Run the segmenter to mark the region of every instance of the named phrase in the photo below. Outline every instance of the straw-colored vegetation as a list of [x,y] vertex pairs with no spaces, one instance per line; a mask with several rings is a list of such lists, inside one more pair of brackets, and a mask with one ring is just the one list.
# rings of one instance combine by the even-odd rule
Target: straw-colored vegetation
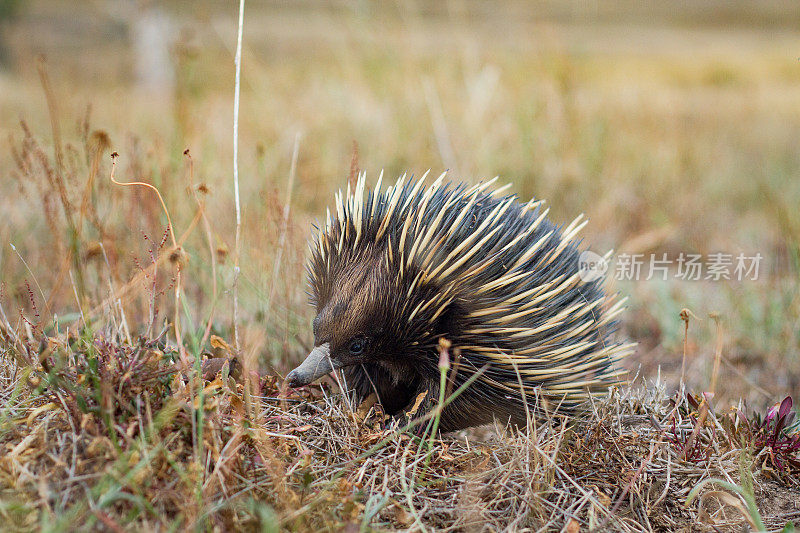
[[[583,12],[545,3],[538,12],[517,1],[492,10],[482,3],[452,2],[440,9],[413,5],[249,6],[245,22],[239,167],[242,195],[238,338],[233,329],[234,235],[231,126],[236,15],[230,3],[172,3],[174,84],[160,93],[134,84],[128,12],[113,4],[37,1],[17,4],[13,20],[0,19],[0,188],[0,519],[5,530],[42,530],[418,529],[664,530],[774,528],[800,521],[800,442],[789,396],[800,397],[799,201],[800,80],[798,14],[792,5],[728,3],[709,18],[699,4],[682,14],[632,3]],[[524,199],[544,197],[558,223],[586,212],[585,242],[592,250],[651,254],[762,253],[758,281],[609,281],[631,299],[621,332],[641,346],[626,363],[637,383],[616,391],[577,426],[558,419],[517,432],[493,426],[445,436],[430,436],[427,424],[385,423],[376,410],[349,404],[333,380],[301,390],[283,391],[281,377],[310,349],[312,311],[306,303],[303,261],[312,225],[355,171],[420,174],[431,167],[468,182],[499,175]]]

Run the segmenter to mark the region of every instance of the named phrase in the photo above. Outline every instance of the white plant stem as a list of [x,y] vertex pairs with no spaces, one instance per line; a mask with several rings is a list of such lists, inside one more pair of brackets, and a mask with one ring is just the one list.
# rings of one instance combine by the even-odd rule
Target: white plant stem
[[241,347],[238,331],[238,284],[240,272],[239,262],[240,258],[241,223],[241,212],[239,186],[238,163],[238,139],[241,66],[243,26],[245,0],[240,0],[239,8],[237,44],[235,59],[235,83],[233,129],[233,170],[234,192],[236,224],[235,237],[233,290],[233,311],[234,343],[237,350]]

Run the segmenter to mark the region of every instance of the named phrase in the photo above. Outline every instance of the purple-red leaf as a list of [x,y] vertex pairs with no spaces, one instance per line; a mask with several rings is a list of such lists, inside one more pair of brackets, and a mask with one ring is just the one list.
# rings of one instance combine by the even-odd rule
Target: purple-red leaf
[[781,403],[778,413],[782,417],[786,416],[791,410],[793,403],[791,396],[787,396]]

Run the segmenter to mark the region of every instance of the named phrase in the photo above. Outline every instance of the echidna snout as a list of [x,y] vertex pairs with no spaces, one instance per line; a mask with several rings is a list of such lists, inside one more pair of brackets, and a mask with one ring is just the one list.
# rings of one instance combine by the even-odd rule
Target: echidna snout
[[334,370],[333,362],[330,357],[330,351],[327,343],[314,348],[301,365],[296,368],[289,373],[286,378],[287,385],[290,387],[299,387],[309,384]]
[[452,377],[456,390],[473,376],[477,379],[443,410],[440,425],[444,432],[497,420],[524,425],[528,412],[536,417],[579,414],[593,396],[602,395],[625,374],[614,363],[632,351],[634,346],[613,340],[622,302],[604,292],[601,279],[585,282],[579,275],[576,234],[584,225],[580,218],[563,228],[550,223],[540,200],[523,203],[490,187],[492,182],[472,186],[443,184],[444,174],[426,189],[423,180],[406,182],[405,177],[381,192],[381,179],[373,190],[366,191],[363,174],[354,190],[336,194],[336,207],[316,236],[308,266],[311,299],[318,312],[314,322],[315,347],[305,361],[286,377],[290,387],[307,384],[340,367],[346,385],[360,401],[374,392],[388,414],[406,411],[422,391],[432,400],[439,396],[438,345],[446,337],[459,360]]

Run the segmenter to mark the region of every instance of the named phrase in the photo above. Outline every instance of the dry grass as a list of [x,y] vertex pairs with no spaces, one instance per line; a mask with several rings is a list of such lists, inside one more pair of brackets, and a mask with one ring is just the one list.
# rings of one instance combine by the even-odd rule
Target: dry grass
[[[0,515],[9,530],[50,529],[150,530],[193,529],[329,530],[352,529],[474,530],[491,529],[662,531],[689,530],[701,524],[732,530],[745,523],[743,502],[730,493],[707,493],[702,506],[685,504],[690,491],[704,479],[719,478],[751,489],[766,526],[773,529],[800,518],[800,456],[793,464],[777,461],[773,447],[754,448],[756,439],[741,439],[743,424],[690,396],[668,396],[661,382],[618,390],[585,420],[570,426],[558,418],[524,432],[486,428],[436,440],[432,448],[417,433],[383,420],[375,408],[352,410],[347,399],[317,386],[284,394],[276,376],[250,376],[249,385],[239,367],[227,364],[201,381],[192,370],[180,371],[178,349],[161,341],[140,341],[133,347],[118,338],[60,336],[32,348],[31,340],[3,331],[2,410],[0,414]],[[230,357],[227,345],[217,339],[218,355]],[[26,363],[36,357],[42,366]]]
[[[634,322],[626,321],[626,333],[643,346],[629,366],[652,376],[660,368],[670,387],[678,385],[682,333],[680,309],[688,307],[704,320],[694,324],[688,374],[693,389],[710,382],[713,340],[716,328],[706,317],[714,311],[724,318],[726,335],[722,371],[731,384],[724,392],[730,402],[742,397],[761,406],[798,389],[800,374],[797,273],[800,222],[793,206],[800,202],[796,141],[800,133],[800,88],[796,57],[800,34],[786,27],[746,28],[754,20],[796,20],[791,5],[725,6],[728,27],[656,21],[625,4],[576,19],[552,5],[537,15],[515,3],[490,13],[458,1],[445,12],[393,7],[362,9],[344,3],[334,8],[250,6],[244,40],[240,164],[243,219],[240,292],[242,322],[258,345],[249,349],[261,363],[283,371],[304,352],[310,315],[302,290],[304,247],[309,231],[349,172],[354,140],[359,145],[359,165],[374,180],[382,168],[388,177],[453,167],[452,178],[471,182],[498,175],[524,198],[546,198],[558,223],[587,213],[586,243],[595,250],[652,253],[762,252],[766,260],[758,283],[665,282],[621,283],[617,288],[630,295]],[[148,255],[143,233],[158,240],[166,224],[156,198],[145,190],[114,188],[108,181],[110,149],[119,152],[118,179],[151,183],[161,190],[179,235],[191,227],[197,210],[183,149],[190,148],[195,167],[194,186],[202,184],[209,231],[200,222],[182,243],[193,268],[186,287],[192,322],[205,322],[214,303],[217,332],[230,322],[229,301],[219,297],[230,288],[235,229],[231,177],[231,106],[236,14],[201,2],[194,17],[174,5],[176,81],[173,93],[154,95],[132,85],[130,44],[117,29],[126,19],[41,0],[32,3],[6,32],[14,69],[0,79],[0,136],[19,150],[28,139],[18,122],[23,117],[45,156],[61,153],[62,163],[49,162],[51,172],[61,170],[63,188],[51,179],[38,154],[20,172],[12,157],[0,157],[0,184],[11,193],[0,200],[8,224],[0,228],[0,241],[14,243],[29,265],[59,263],[55,272],[34,270],[52,312],[77,313],[68,271],[60,264],[68,247],[104,244],[115,285],[123,287],[137,270],[131,259]],[[6,244],[0,250],[0,266],[8,307],[31,310],[23,280],[34,280]],[[64,217],[62,188],[73,209],[87,209],[77,241],[56,228]],[[107,277],[101,253],[98,262],[86,265],[89,290],[106,292]],[[35,57],[46,52],[50,91],[45,95]],[[294,190],[287,190],[295,139],[301,134]],[[221,254],[214,273],[208,245]],[[614,13],[625,13],[625,24],[608,24]],[[73,255],[73,273],[80,290],[80,266]],[[50,108],[56,112],[59,135],[53,134]],[[100,153],[96,176],[90,181],[95,152]],[[284,227],[282,215],[288,204],[292,216]],[[63,27],[63,18],[71,19],[75,32]]]
[[[215,335],[233,341],[231,296],[235,226],[231,177],[230,109],[235,13],[198,1],[193,17],[177,2],[171,9],[182,30],[173,46],[177,82],[170,94],[153,95],[132,86],[125,14],[97,13],[93,3],[70,6],[40,0],[28,3],[13,26],[0,21],[10,69],[0,71],[0,137],[8,139],[0,169],[0,391],[0,518],[14,530],[118,529],[421,529],[668,530],[741,527],[747,499],[718,493],[686,507],[686,497],[703,479],[722,478],[749,490],[769,529],[799,519],[797,470],[767,437],[751,411],[736,424],[725,406],[744,398],[758,412],[800,389],[799,188],[796,140],[800,134],[800,78],[796,8],[776,3],[719,5],[727,24],[627,4],[590,13],[566,12],[556,3],[534,15],[520,2],[489,12],[470,2],[452,2],[446,10],[341,4],[329,8],[258,6],[249,11],[244,38],[240,160],[242,212],[237,363],[223,367],[235,380],[209,374],[234,354]],[[524,198],[546,198],[557,222],[586,211],[591,249],[649,253],[762,252],[767,260],[759,282],[622,282],[616,287],[631,296],[623,332],[641,347],[627,365],[647,381],[618,392],[575,428],[554,422],[524,434],[488,427],[436,440],[431,453],[414,432],[383,426],[376,413],[359,412],[329,386],[282,394],[279,376],[308,351],[311,314],[304,293],[304,249],[311,227],[356,165],[372,176],[451,168],[455,179],[473,181],[498,174]],[[119,152],[114,173],[119,182],[145,182],[159,189],[170,218],[151,189],[113,185],[110,152]],[[687,390],[716,390],[712,405],[676,392],[683,373]],[[694,312],[685,335],[682,308]],[[792,430],[779,434],[786,447]]]

